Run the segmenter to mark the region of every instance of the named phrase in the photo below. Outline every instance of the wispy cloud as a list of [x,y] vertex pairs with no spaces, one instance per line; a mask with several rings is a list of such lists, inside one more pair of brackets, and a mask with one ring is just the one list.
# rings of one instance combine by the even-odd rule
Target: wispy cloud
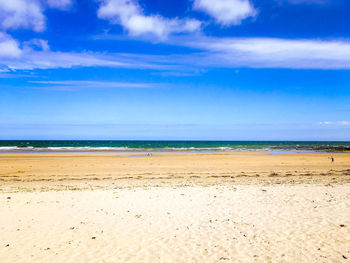
[[[109,54],[93,52],[56,52],[49,50],[34,50],[30,48],[26,48],[21,50],[17,50],[13,47],[5,43],[0,42],[0,46],[6,47],[3,52],[0,51],[0,56],[5,53],[6,57],[1,58],[0,65],[3,69],[20,70],[47,69],[62,68],[85,67],[104,67],[148,69],[161,70],[171,70],[176,68],[176,65],[172,65],[166,61],[166,58],[161,56],[154,56],[139,54],[109,53]],[[8,53],[9,49],[12,52],[13,56],[9,58]],[[7,48],[10,46],[11,49]]]
[[325,122],[320,122],[319,125],[326,126],[350,126],[350,121],[323,121]]
[[165,39],[168,35],[173,33],[194,32],[199,30],[201,25],[200,21],[193,19],[181,19],[175,18],[171,19],[165,18],[159,15],[152,15],[146,16],[136,0],[101,0],[101,5],[98,10],[98,17],[100,18],[109,20],[113,24],[119,24],[125,28],[132,36],[140,36],[150,34],[156,36],[161,39]]
[[167,72],[177,72],[184,76],[210,68],[237,68],[241,67],[260,68],[320,69],[350,69],[350,40],[297,40],[270,38],[219,38],[199,36],[174,37],[167,40],[168,44],[183,46],[190,48],[183,54],[154,55],[140,54],[85,52],[56,52],[51,50],[45,41],[41,40],[30,41],[23,44],[21,49],[17,42],[8,35],[0,33],[0,68],[17,70],[24,69],[39,69],[85,67],[109,67],[146,69]]
[[72,0],[47,0],[48,6],[52,8],[56,8],[64,10],[68,8],[72,5]]
[[271,38],[214,38],[202,37],[186,40],[182,40],[179,44],[188,46],[193,48],[197,48],[199,52],[198,57],[195,61],[211,66],[218,67],[242,67],[265,68],[282,68],[305,69],[350,69],[350,42],[346,40],[310,40],[298,39],[294,40]]
[[243,20],[249,17],[254,17],[257,13],[257,12],[249,0],[214,0],[216,1],[208,0],[195,0],[193,5],[193,9],[202,11],[213,17],[216,21],[216,22],[225,26],[233,25],[237,25],[241,24],[242,20]]
[[28,41],[25,41],[22,45],[24,48],[31,49],[47,51],[50,50],[50,47],[47,40],[39,39],[32,39]]
[[77,90],[95,88],[157,88],[165,86],[165,84],[155,83],[148,83],[126,82],[104,81],[95,81],[78,80],[74,81],[29,81],[30,84],[35,84],[35,86],[29,86],[29,88],[39,89],[60,90],[65,91],[72,90],[70,91]]

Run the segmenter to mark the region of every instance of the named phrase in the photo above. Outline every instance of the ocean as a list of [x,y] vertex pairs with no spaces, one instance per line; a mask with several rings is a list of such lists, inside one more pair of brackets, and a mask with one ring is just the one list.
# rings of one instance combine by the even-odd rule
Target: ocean
[[306,152],[310,151],[315,152],[346,152],[350,151],[350,142],[344,142],[324,141],[320,142],[310,141],[129,141],[107,140],[0,140],[0,153],[14,153],[37,152],[146,152],[219,152],[242,151],[297,151]]

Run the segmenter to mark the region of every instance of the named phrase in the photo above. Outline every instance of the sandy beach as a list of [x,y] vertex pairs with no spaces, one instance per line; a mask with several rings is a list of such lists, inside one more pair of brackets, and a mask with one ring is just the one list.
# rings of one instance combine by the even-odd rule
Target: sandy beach
[[350,154],[335,154],[335,164],[330,163],[329,154],[319,153],[298,153],[278,154],[248,153],[156,153],[148,157],[146,153],[56,153],[34,154],[0,154],[0,262],[229,262],[348,262],[350,258]]
[[0,263],[303,263],[350,263],[350,0],[193,0],[171,1],[139,0],[0,0]]

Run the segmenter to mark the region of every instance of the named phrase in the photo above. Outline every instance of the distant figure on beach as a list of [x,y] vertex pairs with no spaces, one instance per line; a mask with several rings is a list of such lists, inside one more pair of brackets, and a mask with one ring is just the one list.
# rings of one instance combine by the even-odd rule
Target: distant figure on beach
[[331,161],[332,165],[334,162],[334,158],[335,157],[331,156]]

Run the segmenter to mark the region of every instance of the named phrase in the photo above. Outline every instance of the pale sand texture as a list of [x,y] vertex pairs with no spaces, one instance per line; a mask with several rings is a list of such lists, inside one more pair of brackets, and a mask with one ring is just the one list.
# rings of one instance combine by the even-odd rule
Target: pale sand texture
[[80,153],[56,154],[24,154],[0,155],[0,262],[309,262],[348,262],[350,258],[350,154],[334,154],[336,162],[332,165],[327,154],[292,154],[272,155],[265,153],[218,153],[214,154],[164,153],[149,157],[142,154]]
[[139,188],[111,190],[59,191],[23,193],[0,193],[0,262],[242,262],[348,262],[350,257],[350,184],[331,187],[308,184],[306,185],[272,185],[268,186],[254,185],[237,186],[185,187],[174,188],[166,187],[143,189]]

